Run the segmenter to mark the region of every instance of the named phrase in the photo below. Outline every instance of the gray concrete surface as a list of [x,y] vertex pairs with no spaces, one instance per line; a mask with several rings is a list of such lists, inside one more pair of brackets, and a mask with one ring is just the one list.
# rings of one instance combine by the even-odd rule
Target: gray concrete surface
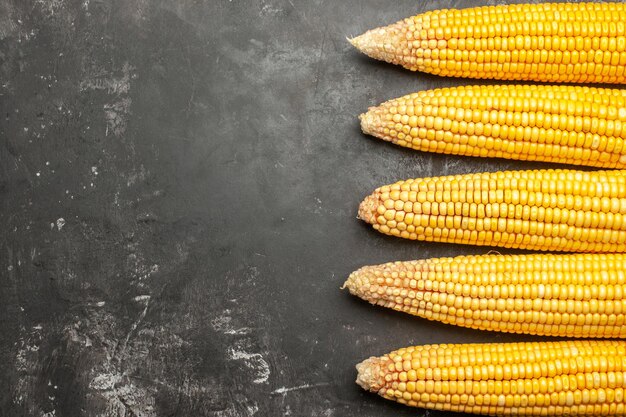
[[472,82],[410,73],[359,55],[344,38],[424,10],[478,4],[470,1],[186,0],[0,0],[0,364],[0,416],[357,416],[361,417],[445,415],[399,406],[362,391],[355,383],[354,363],[409,344],[444,342],[483,342],[525,340],[529,338],[468,330],[408,317],[371,306],[338,289],[349,272],[365,264],[437,256],[488,252],[488,248],[407,242],[381,236],[354,218],[359,201],[377,186],[407,177],[537,166],[529,163],[487,160],[413,152],[361,135],[356,116],[370,105],[420,89]]

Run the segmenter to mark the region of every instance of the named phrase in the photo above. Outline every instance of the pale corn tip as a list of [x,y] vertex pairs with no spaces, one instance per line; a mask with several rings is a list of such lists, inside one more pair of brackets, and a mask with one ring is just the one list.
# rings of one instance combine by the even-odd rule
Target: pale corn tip
[[376,135],[376,130],[377,126],[380,126],[382,121],[380,115],[376,112],[376,108],[372,108],[367,111],[369,112],[364,113],[359,116],[362,132],[369,135]]
[[403,22],[399,22],[395,24],[370,30],[352,39],[348,39],[351,44],[360,51],[372,58],[389,62],[392,62],[394,53],[396,49],[404,44],[406,40],[399,35],[399,29]]
[[376,213],[379,206],[382,202],[380,198],[380,192],[376,191],[368,196],[361,202],[358,210],[358,214],[357,218],[371,224],[376,224]]
[[357,49],[362,52],[365,52],[364,49],[365,46],[363,45],[367,43],[367,37],[366,35],[370,32],[366,32],[366,33],[360,35],[352,38],[347,38],[348,41]]
[[358,296],[362,298],[364,291],[364,283],[362,277],[362,272],[363,268],[358,270],[351,273],[343,285],[342,289],[347,288],[352,295]]
[[373,392],[377,392],[381,389],[385,382],[381,375],[381,360],[377,357],[371,357],[356,365],[357,373],[356,383],[364,389]]

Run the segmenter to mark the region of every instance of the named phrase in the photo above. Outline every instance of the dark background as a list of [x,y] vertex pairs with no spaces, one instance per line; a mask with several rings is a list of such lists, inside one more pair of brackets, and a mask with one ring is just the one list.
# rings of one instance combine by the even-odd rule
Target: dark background
[[478,4],[470,1],[192,0],[0,0],[0,415],[5,416],[373,416],[443,415],[393,404],[361,390],[354,382],[356,362],[412,343],[521,341],[528,338],[456,328],[376,308],[338,289],[350,272],[363,265],[398,260],[488,252],[487,248],[409,242],[383,237],[356,219],[357,204],[377,186],[402,178],[536,166],[531,164],[426,154],[402,149],[362,135],[356,117],[370,105],[420,89],[473,82],[412,73],[368,59],[355,51],[344,38],[425,10]]

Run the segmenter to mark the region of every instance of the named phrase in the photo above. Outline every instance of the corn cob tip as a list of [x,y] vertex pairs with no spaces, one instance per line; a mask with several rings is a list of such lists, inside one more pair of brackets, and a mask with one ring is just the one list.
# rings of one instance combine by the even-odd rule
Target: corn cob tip
[[372,58],[389,62],[392,62],[397,49],[406,43],[406,39],[401,36],[401,26],[403,22],[399,22],[395,24],[370,30],[358,36],[347,40],[357,49]]
[[363,293],[365,283],[362,279],[362,275],[361,271],[363,268],[358,270],[351,273],[341,288],[343,289],[347,288],[349,290],[350,294],[355,295],[361,297]]
[[371,224],[376,224],[376,214],[378,207],[381,203],[380,194],[377,190],[375,192],[368,196],[361,202],[358,210],[358,214],[357,218]]
[[375,357],[371,357],[356,365],[357,373],[356,383],[364,389],[373,392],[378,392],[383,386],[385,382],[381,375],[381,358]]
[[377,126],[381,126],[382,121],[380,116],[374,107],[369,109],[366,113],[361,114],[359,117],[360,122],[362,131],[365,134],[372,135],[376,136]]
[[373,58],[377,59],[377,51],[384,42],[385,38],[385,32],[383,27],[379,29],[370,30],[356,37],[349,39],[349,42],[357,49],[361,52]]
[[361,35],[354,37],[350,38],[348,37],[346,38],[351,45],[360,50],[360,42],[359,38],[363,35]]

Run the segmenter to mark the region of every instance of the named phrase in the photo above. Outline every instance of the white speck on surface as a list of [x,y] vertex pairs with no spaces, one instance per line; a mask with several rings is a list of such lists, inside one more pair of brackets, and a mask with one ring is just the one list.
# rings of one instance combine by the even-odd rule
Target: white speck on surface
[[244,328],[234,329],[230,329],[225,331],[224,334],[231,335],[245,335],[250,333],[251,329],[250,329],[246,327],[242,327]]
[[98,173],[98,169],[97,166],[92,166],[91,169],[92,174],[96,175],[97,177]]
[[252,38],[249,42],[255,46],[259,48],[261,48],[265,47],[265,43],[256,39]]
[[37,172],[36,175],[38,177],[40,177],[41,173],[40,175],[40,172]]
[[250,417],[255,415],[258,411],[259,409],[257,405],[255,404],[251,405],[246,405],[246,409]]
[[61,230],[64,226],[66,223],[65,219],[63,218],[58,218],[56,221],[56,225],[58,230],[61,231]]
[[134,301],[139,302],[147,301],[150,300],[151,296],[149,295],[141,295],[134,297]]
[[276,16],[282,13],[283,13],[283,9],[266,2],[262,7],[260,13],[258,14],[262,17],[265,16]]

